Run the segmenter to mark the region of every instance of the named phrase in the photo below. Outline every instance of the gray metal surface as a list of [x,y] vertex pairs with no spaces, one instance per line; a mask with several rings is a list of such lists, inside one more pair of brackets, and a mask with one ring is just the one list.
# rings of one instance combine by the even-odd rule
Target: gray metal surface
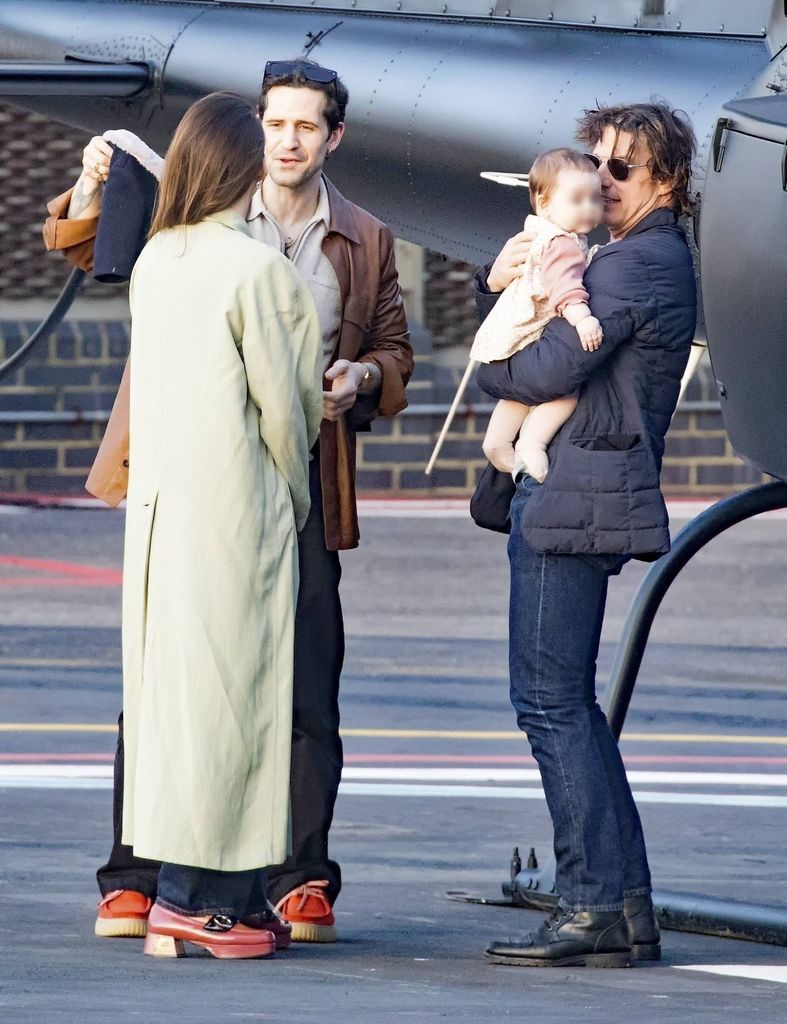
[[[686,34],[735,35],[761,37],[767,34],[774,8],[782,5],[771,0],[632,0],[321,0],[315,7],[353,13],[370,12],[403,16],[422,16],[438,18],[473,18],[481,20],[498,19],[573,26],[681,33]],[[242,5],[257,7],[306,7],[304,0],[232,0]]]
[[781,480],[787,479],[787,341],[783,313],[787,302],[787,253],[784,242],[787,231],[787,97],[775,96],[769,99],[733,104],[723,112],[725,116],[715,153],[711,156],[702,208],[700,261],[709,353],[719,393],[724,423],[736,451]]
[[[585,28],[567,29],[556,24],[398,17],[265,5],[225,5],[49,0],[32,5],[22,0],[6,0],[0,9],[0,58],[61,61],[69,52],[104,60],[148,60],[159,70],[155,89],[140,103],[31,98],[25,105],[97,132],[111,126],[132,128],[159,149],[165,147],[183,111],[196,97],[219,87],[256,97],[265,60],[302,53],[310,38],[338,24],[311,53],[325,65],[339,69],[349,86],[351,98],[347,138],[329,169],[332,178],[358,202],[388,222],[398,236],[461,259],[484,263],[525,218],[527,193],[480,180],[482,170],[526,170],[539,151],[572,141],[575,120],[588,103],[641,100],[657,94],[689,112],[701,141],[697,182],[701,186],[711,130],[721,105],[738,96],[765,94],[767,82],[780,73],[780,60],[770,63],[769,39],[654,34]],[[577,8],[555,2],[555,14]],[[594,5],[611,11],[626,4]],[[774,18],[772,36],[785,19]]]

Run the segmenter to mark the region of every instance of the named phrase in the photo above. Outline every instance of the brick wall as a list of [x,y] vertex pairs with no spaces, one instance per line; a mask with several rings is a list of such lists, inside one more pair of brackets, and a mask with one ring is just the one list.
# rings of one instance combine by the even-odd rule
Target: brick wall
[[[374,436],[363,441],[359,449],[358,476],[361,487],[370,490],[394,490],[460,496],[471,493],[486,462],[480,449],[489,414],[478,410],[457,416],[445,443],[438,463],[431,477],[424,476],[424,469],[443,421],[444,414],[423,415],[414,407],[388,423],[376,425]],[[726,436],[719,411],[704,411],[702,402],[687,402],[685,408],[676,412],[667,440],[662,477],[665,493],[675,497],[716,497],[738,491],[771,478],[735,455]]]
[[[78,320],[62,325],[55,336],[0,387],[0,493],[82,493],[85,475],[94,457],[120,378],[128,347],[128,322]],[[453,495],[470,493],[484,464],[481,446],[490,404],[473,388],[469,392],[471,407],[456,418],[432,477],[425,477],[424,469],[445,415],[445,397],[453,391],[454,379],[448,382],[436,372],[428,351],[428,335],[416,333],[416,376],[411,407],[395,419],[377,421],[372,433],[359,436],[358,481],[361,491]],[[713,496],[736,491],[767,478],[734,455],[711,397],[714,386],[708,365],[703,364],[668,434],[663,480],[667,493],[678,496]],[[37,324],[33,321],[0,321],[0,359],[16,350]]]
[[[0,490],[4,493],[40,492],[53,493],[79,493],[103,432],[106,413],[111,407],[121,376],[128,348],[127,324],[119,322],[76,321],[64,324],[17,371],[0,384]],[[0,360],[15,351],[36,326],[36,321],[0,321]],[[66,417],[73,418],[73,422],[62,422]]]
[[[90,137],[87,133],[54,122],[40,115],[24,111],[8,104],[0,104],[0,146],[3,156],[0,162],[0,301],[54,298],[65,283],[68,268],[61,255],[45,253],[41,237],[41,227],[46,214],[46,202],[64,190],[80,174],[82,149]],[[111,295],[122,295],[126,286],[107,286],[88,280],[83,287],[85,296],[105,299]]]

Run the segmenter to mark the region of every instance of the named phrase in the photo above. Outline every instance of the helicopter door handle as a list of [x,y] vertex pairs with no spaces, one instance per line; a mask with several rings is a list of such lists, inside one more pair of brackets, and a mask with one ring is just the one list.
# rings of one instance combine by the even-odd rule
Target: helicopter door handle
[[721,118],[717,121],[712,144],[712,150],[714,170],[720,172],[726,148],[722,141],[725,130],[732,128],[735,122],[728,118]]

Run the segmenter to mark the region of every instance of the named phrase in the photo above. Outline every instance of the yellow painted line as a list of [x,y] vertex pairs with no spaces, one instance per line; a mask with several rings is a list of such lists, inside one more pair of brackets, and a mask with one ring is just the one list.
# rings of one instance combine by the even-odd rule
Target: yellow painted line
[[[340,731],[344,737],[398,739],[480,740],[522,741],[524,735],[518,731],[449,730],[349,728]],[[688,743],[746,745],[787,745],[787,736],[761,736],[726,734],[637,733],[623,733],[623,741],[650,743]],[[0,732],[76,732],[93,733],[116,732],[116,724],[78,723],[15,723],[0,723]]]

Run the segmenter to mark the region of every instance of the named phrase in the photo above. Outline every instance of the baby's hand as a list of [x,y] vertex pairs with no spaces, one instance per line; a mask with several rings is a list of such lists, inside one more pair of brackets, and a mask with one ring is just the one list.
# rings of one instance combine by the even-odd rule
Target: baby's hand
[[603,333],[599,320],[593,316],[589,316],[582,319],[576,326],[581,343],[584,350],[590,352],[597,350],[600,346],[603,340]]

